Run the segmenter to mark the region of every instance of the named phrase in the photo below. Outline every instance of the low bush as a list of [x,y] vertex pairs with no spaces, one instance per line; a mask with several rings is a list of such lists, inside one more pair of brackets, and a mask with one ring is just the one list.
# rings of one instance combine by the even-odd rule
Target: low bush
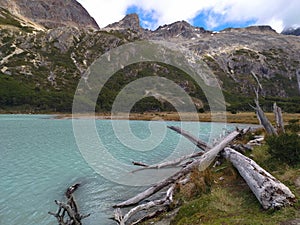
[[285,129],[291,132],[298,133],[296,132],[300,132],[300,128],[299,119],[295,119],[287,121],[289,122],[289,124],[285,126]]
[[285,133],[278,136],[269,136],[266,138],[266,142],[268,147],[268,150],[272,158],[273,159],[277,161],[285,163],[289,165],[294,166],[298,164],[300,164],[300,137],[295,133]]

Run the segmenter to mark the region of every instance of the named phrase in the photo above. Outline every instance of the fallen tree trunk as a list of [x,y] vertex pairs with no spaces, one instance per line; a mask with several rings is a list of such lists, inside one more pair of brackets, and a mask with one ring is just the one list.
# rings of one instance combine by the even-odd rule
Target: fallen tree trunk
[[132,161],[133,165],[144,167],[139,169],[132,171],[135,172],[140,171],[146,169],[158,169],[172,166],[176,166],[185,160],[195,158],[201,156],[206,151],[210,150],[212,147],[208,145],[208,144],[189,133],[190,132],[185,131],[178,127],[174,126],[168,126],[168,128],[180,134],[189,140],[194,144],[200,149],[201,149],[201,152],[199,152],[193,153],[171,161],[164,162],[159,164],[149,165],[142,162],[138,162]]
[[237,169],[259,201],[263,208],[266,209],[280,208],[287,205],[291,205],[295,202],[295,197],[289,189],[282,183],[262,168],[254,161],[240,153],[231,148],[225,148],[222,155],[230,161]]
[[204,152],[195,152],[197,153],[188,154],[190,155],[183,156],[174,160],[161,163],[152,165],[148,165],[141,162],[131,162],[135,165],[143,167],[144,168],[135,169],[137,170],[132,171],[133,173],[136,172],[147,169],[158,169],[168,167],[173,167],[178,165],[182,162],[186,160],[201,156],[202,154],[203,156]]
[[239,172],[246,182],[260,203],[264,209],[278,209],[288,205],[292,205],[295,201],[295,197],[289,189],[282,183],[262,168],[254,161],[238,152],[230,148],[225,148],[224,151],[223,156],[230,161]]
[[197,166],[200,171],[204,171],[213,161],[219,152],[223,150],[229,142],[230,142],[240,135],[241,133],[237,131],[234,131],[225,137],[222,141],[207,152],[206,152],[201,156],[190,164],[189,164],[173,175],[158,183],[152,186],[144,191],[133,197],[121,203],[114,205],[115,209],[117,207],[119,208],[134,205],[147,198],[153,194],[159,191],[163,188],[177,181],[192,171],[192,169],[196,168]]
[[185,160],[195,158],[200,156],[203,155],[204,151],[207,151],[211,149],[211,146],[210,146],[204,142],[186,131],[185,131],[178,127],[174,126],[168,126],[169,129],[171,129],[187,138],[189,140],[199,148],[201,149],[201,152],[198,152],[183,156],[174,160],[161,163],[157,164],[149,165],[142,162],[138,162],[134,161],[131,163],[134,165],[144,167],[133,171],[131,172],[135,172],[140,171],[146,169],[158,169],[167,167],[176,166],[178,165]]
[[211,146],[210,146],[206,143],[199,139],[194,136],[186,131],[185,131],[178,127],[174,126],[168,126],[169,129],[171,129],[185,137],[189,140],[199,148],[205,151],[209,150],[210,148],[211,150]]

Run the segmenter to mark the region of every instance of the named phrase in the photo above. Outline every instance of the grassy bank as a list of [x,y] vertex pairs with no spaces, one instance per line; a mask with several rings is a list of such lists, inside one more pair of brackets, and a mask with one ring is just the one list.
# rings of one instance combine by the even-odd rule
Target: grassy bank
[[[182,206],[170,224],[175,225],[210,225],[214,224],[239,225],[243,224],[246,225],[273,225],[300,218],[299,203],[297,203],[293,206],[278,210],[263,210],[258,201],[247,185],[234,168],[229,163],[225,163],[221,167],[212,169],[211,168],[209,178],[211,183],[205,185],[209,185],[209,190],[205,192],[198,191],[203,189],[199,184],[199,175],[194,175],[195,179],[193,184],[182,188],[176,197]],[[298,199],[299,197],[299,187],[297,183],[300,175],[299,168],[282,168],[277,171],[273,171],[274,175],[291,189]]]
[[[172,211],[164,214],[157,218],[143,223],[143,225],[234,225],[292,225],[299,224],[300,220],[300,205],[297,201],[295,205],[278,210],[263,210],[258,201],[245,182],[231,164],[226,162],[220,167],[210,169],[208,177],[203,178],[203,174],[198,175],[196,171],[192,175],[193,179],[191,184],[178,188],[179,190],[175,197],[174,208],[178,210],[173,216],[168,217],[168,214],[172,214]],[[300,196],[300,167],[292,168],[284,166],[272,172],[272,174],[289,187],[298,200]]]
[[[200,172],[196,169],[190,174],[190,182],[185,185],[177,185],[174,203],[170,211],[150,221],[145,222],[144,225],[244,225],[291,225],[300,224],[300,204],[299,200],[300,194],[300,163],[299,159],[300,155],[300,126],[299,121],[292,121],[286,128],[286,133],[278,136],[267,136],[263,144],[245,152],[244,154],[251,158],[280,181],[290,188],[290,189],[296,197],[296,201],[293,206],[287,206],[278,210],[264,210],[246,183],[229,161],[221,159],[222,165],[215,167],[210,167],[205,172]],[[246,144],[251,137],[245,136],[243,140],[238,141]],[[256,134],[264,131],[260,130]]]

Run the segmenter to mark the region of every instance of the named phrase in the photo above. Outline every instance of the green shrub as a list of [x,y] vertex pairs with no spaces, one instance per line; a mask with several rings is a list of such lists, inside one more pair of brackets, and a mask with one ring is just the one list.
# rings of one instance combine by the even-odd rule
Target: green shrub
[[289,124],[285,126],[285,129],[290,131],[294,133],[300,132],[300,128],[299,119],[295,119],[287,121],[289,122]]
[[300,138],[297,134],[293,133],[291,134],[287,133],[276,136],[270,136],[266,138],[266,142],[268,146],[268,150],[272,158],[281,162],[286,163],[289,165],[293,166],[297,164],[300,164]]

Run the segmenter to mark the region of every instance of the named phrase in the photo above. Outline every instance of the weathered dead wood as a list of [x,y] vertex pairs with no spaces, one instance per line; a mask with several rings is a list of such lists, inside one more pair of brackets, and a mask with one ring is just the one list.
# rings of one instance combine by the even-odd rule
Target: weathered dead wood
[[65,195],[67,199],[67,203],[62,202],[55,200],[55,202],[58,206],[59,207],[57,212],[56,213],[50,212],[47,213],[51,215],[55,217],[56,217],[57,220],[59,225],[82,225],[81,220],[91,215],[89,214],[85,215],[81,215],[78,210],[78,207],[73,195],[73,194],[81,184],[77,183],[69,187],[65,193]]
[[275,129],[267,118],[260,106],[259,103],[259,102],[256,98],[255,102],[256,106],[255,108],[257,116],[257,117],[260,123],[264,128],[266,130],[267,134],[272,135],[277,135],[277,133]]
[[229,143],[242,133],[244,131],[238,132],[240,131],[233,131],[227,136],[217,145],[207,152],[206,152],[201,156],[197,159],[171,176],[156,184],[135,196],[121,203],[114,205],[115,208],[119,207],[126,207],[132,205],[134,205],[147,198],[153,194],[159,191],[163,188],[173,183],[174,183],[192,171],[193,168],[198,167],[199,171],[204,171],[213,161],[220,151],[224,149],[228,143]]
[[273,106],[273,111],[275,115],[275,119],[276,123],[277,133],[285,133],[284,124],[283,119],[282,112],[281,108],[277,106],[276,101]]
[[[240,153],[231,148],[225,148],[223,155],[236,167],[249,186],[252,191],[255,195],[261,204],[264,209],[279,208],[287,205],[291,205],[295,201],[295,197],[289,189],[283,184],[262,168],[252,160]],[[259,138],[263,140],[263,137],[259,137]]]
[[264,140],[264,136],[255,136],[255,139],[248,141],[247,145],[253,146],[257,145],[255,146],[260,145],[261,145],[261,144]]
[[157,164],[149,165],[139,162],[133,162],[133,164],[138,166],[142,166],[144,168],[135,169],[137,170],[132,171],[133,173],[139,171],[147,169],[158,169],[168,167],[172,167],[180,165],[181,167],[181,164],[180,163],[186,160],[197,157],[201,156],[205,152],[197,152],[187,155],[183,156],[174,160],[169,161]]
[[258,90],[254,90],[256,95],[256,99],[254,99],[255,105],[255,107],[252,106],[252,107],[255,111],[258,119],[260,123],[264,128],[267,133],[267,134],[272,135],[277,135],[277,133],[275,129],[270,122],[261,108],[259,104],[259,94]]
[[158,209],[151,213],[143,216],[142,218],[137,219],[137,221],[130,223],[132,224],[136,224],[147,218],[151,217],[159,212],[161,212],[163,208],[169,205],[173,202],[173,195],[175,187],[174,183],[167,191],[166,195],[163,199],[155,200],[149,202],[144,204],[139,205],[131,209],[123,216],[120,208],[115,209],[114,220],[116,220],[119,224],[120,225],[125,225],[128,220],[139,212],[144,210],[148,210],[151,208],[155,207],[159,207]]
[[252,70],[251,72],[252,76],[253,76],[257,83],[258,84],[258,88],[261,90],[263,90],[263,88],[258,78],[254,72]]
[[185,137],[189,140],[199,148],[205,151],[209,150],[210,148],[211,150],[211,146],[208,145],[208,144],[197,138],[188,132],[181,129],[181,128],[174,126],[168,126],[169,129],[171,129]]
[[142,162],[139,162],[133,161],[132,164],[137,166],[148,167],[149,167],[149,165]]
[[187,162],[187,163],[182,165],[181,163],[186,160],[198,157],[204,154],[203,150],[204,151],[210,150],[212,147],[207,144],[201,140],[189,133],[190,132],[185,131],[178,127],[174,126],[168,126],[169,129],[171,129],[185,137],[189,140],[199,148],[201,149],[201,152],[198,152],[183,156],[174,160],[161,163],[157,164],[149,165],[142,162],[140,162],[132,161],[133,165],[144,167],[144,168],[137,169],[131,172],[134,172],[132,173],[146,169],[158,169],[167,167],[180,166],[186,166],[186,165],[191,163],[191,161]]
[[187,175],[183,180],[182,178],[179,182],[178,180],[178,184],[184,185],[188,183],[188,181],[189,183],[191,179],[189,175]]
[[223,154],[224,157],[229,160],[235,166],[250,188],[264,209],[278,209],[285,206],[294,204],[295,197],[289,189],[289,188],[279,181],[269,173],[259,166],[256,162],[236,151],[230,148],[225,148]]

